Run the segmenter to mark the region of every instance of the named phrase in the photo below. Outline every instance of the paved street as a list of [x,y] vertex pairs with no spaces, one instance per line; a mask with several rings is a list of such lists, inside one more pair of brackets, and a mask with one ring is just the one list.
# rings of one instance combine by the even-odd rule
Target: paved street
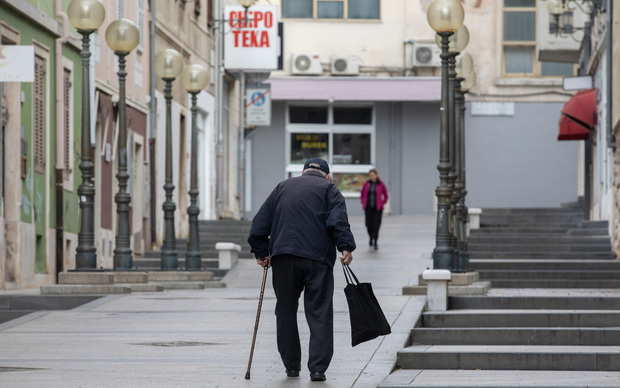
[[371,283],[388,319],[393,324],[393,334],[351,348],[350,343],[350,328],[346,303],[343,290],[345,283],[339,264],[335,268],[335,352],[325,383],[311,383],[306,369],[308,332],[303,315],[303,302],[299,314],[303,353],[301,378],[287,378],[276,349],[275,336],[274,296],[269,278],[266,289],[250,380],[244,380],[246,371],[263,271],[253,260],[243,260],[223,278],[228,288],[154,293],[138,293],[122,296],[108,296],[70,311],[40,312],[0,325],[0,387],[311,387],[375,387],[390,373],[398,350],[404,346],[409,331],[424,305],[426,297],[401,295],[401,287],[417,279],[418,274],[432,264],[430,253],[434,246],[435,219],[433,215],[384,217],[378,251],[369,249],[363,217],[351,217],[351,222],[358,246],[352,266],[361,281]]

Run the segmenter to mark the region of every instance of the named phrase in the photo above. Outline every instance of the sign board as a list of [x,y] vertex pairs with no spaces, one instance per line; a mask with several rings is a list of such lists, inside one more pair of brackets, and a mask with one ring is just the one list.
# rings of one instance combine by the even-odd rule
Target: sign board
[[471,112],[472,116],[514,116],[515,112],[515,104],[512,102],[479,102],[473,101],[471,104]]
[[240,6],[225,6],[224,51],[224,68],[231,70],[274,70],[278,68],[278,54],[280,46],[278,35],[277,6],[254,5],[248,8],[247,15],[244,8]]
[[246,103],[246,125],[251,126],[253,125],[258,126],[269,126],[271,119],[271,103],[270,90],[267,88],[247,88],[246,93],[248,100]]
[[6,45],[4,46],[0,45],[0,82],[34,82],[34,46]]
[[589,75],[585,76],[581,76],[563,77],[563,90],[574,90],[589,89],[593,88],[593,83],[592,76]]

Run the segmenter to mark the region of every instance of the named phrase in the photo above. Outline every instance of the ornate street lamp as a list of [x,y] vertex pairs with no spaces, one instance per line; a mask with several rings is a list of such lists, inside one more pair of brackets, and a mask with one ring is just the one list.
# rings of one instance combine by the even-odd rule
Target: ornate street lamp
[[119,123],[118,146],[118,171],[116,176],[118,180],[119,189],[115,197],[117,208],[117,232],[114,253],[114,269],[129,269],[133,267],[130,237],[129,205],[131,201],[131,197],[127,190],[127,183],[129,176],[127,169],[127,130],[125,84],[127,73],[125,69],[126,62],[125,57],[139,44],[139,32],[134,23],[126,19],[120,19],[111,23],[107,28],[105,37],[108,45],[118,57],[119,65],[118,75],[119,79],[119,93],[118,116]]
[[[449,71],[448,86],[449,91],[448,100],[448,105],[449,149],[451,169],[449,175],[449,184],[452,194],[450,203],[449,228],[451,236],[451,245],[453,249],[453,255],[451,268],[456,268],[458,261],[458,223],[456,205],[459,201],[460,191],[455,188],[458,175],[457,165],[458,151],[458,141],[456,132],[457,112],[455,99],[457,86],[456,75],[456,58],[459,54],[467,45],[469,41],[469,31],[465,25],[461,25],[457,31],[449,37],[449,50],[450,56],[448,60],[448,67]],[[441,36],[437,34],[436,39],[437,44],[441,49]]]
[[78,193],[80,200],[80,225],[78,235],[78,245],[76,249],[76,270],[82,270],[97,269],[97,263],[96,248],[94,242],[94,203],[95,191],[93,179],[93,168],[90,129],[90,48],[90,34],[97,30],[103,22],[105,17],[105,10],[103,4],[97,0],[72,0],[69,5],[67,14],[71,23],[82,36],[82,49],[80,54],[82,59],[82,90],[81,159],[79,167],[81,171],[82,181],[78,188]]
[[451,190],[449,183],[449,174],[451,169],[450,160],[449,137],[449,88],[448,81],[449,75],[448,62],[451,55],[449,51],[449,38],[462,24],[464,16],[463,6],[456,0],[435,0],[430,5],[427,12],[427,18],[430,25],[441,37],[441,55],[442,65],[440,139],[440,158],[438,167],[440,178],[440,183],[435,192],[438,199],[436,234],[436,245],[433,253],[434,269],[450,269],[452,261],[453,250],[451,246],[451,237],[449,226],[450,221],[449,217]]
[[459,202],[457,207],[460,212],[462,224],[461,234],[458,265],[456,271],[459,272],[467,272],[469,263],[468,242],[468,209],[465,202],[467,192],[466,187],[466,170],[465,123],[465,113],[466,109],[464,97],[467,92],[475,85],[476,79],[476,75],[473,69],[473,62],[472,60],[470,71],[466,73],[467,67],[463,61],[463,80],[460,89],[461,100],[459,126],[460,126],[460,143],[461,151],[460,168],[461,172],[460,174],[462,186]]
[[202,266],[199,240],[198,217],[200,211],[197,200],[199,192],[197,178],[198,172],[197,159],[198,153],[197,113],[197,95],[207,86],[209,79],[209,74],[206,68],[197,64],[192,64],[185,67],[181,75],[181,79],[183,86],[191,95],[192,132],[191,135],[191,164],[190,187],[189,193],[190,197],[190,205],[187,210],[189,217],[189,237],[186,258],[186,266],[187,270],[200,270]]
[[456,248],[457,252],[453,266],[454,272],[466,272],[468,260],[468,254],[465,248],[466,234],[466,226],[467,214],[463,212],[465,211],[464,184],[464,162],[465,158],[464,135],[464,94],[461,88],[461,84],[465,76],[473,71],[473,62],[471,57],[467,52],[462,52],[459,57],[456,67],[455,90],[455,161],[454,165],[456,176],[453,195],[452,199],[455,205],[455,216],[454,233],[456,237]]
[[165,180],[164,189],[166,193],[166,199],[163,205],[164,217],[164,239],[161,251],[161,269],[178,269],[178,256],[175,239],[174,213],[176,206],[172,199],[174,188],[172,177],[172,115],[171,111],[172,93],[172,83],[182,70],[183,62],[181,55],[175,50],[169,48],[160,52],[155,56],[154,63],[154,69],[156,73],[165,83],[164,94],[166,102],[166,139],[165,162]]

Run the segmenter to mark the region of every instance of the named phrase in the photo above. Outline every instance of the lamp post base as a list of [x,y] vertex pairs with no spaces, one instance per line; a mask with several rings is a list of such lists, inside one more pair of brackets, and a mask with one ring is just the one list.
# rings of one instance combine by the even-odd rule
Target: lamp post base
[[433,253],[433,269],[445,269],[450,270],[453,259],[453,254],[452,249],[440,249],[436,248]]
[[97,265],[97,258],[96,251],[92,250],[94,251],[88,252],[77,252],[76,257],[76,270],[92,270],[97,268],[96,263]]
[[162,252],[161,259],[161,269],[164,270],[177,270],[178,268],[178,255],[176,252],[172,253]]
[[201,270],[202,268],[201,256],[200,252],[196,253],[192,253],[188,252],[186,256],[186,269],[191,271],[192,270]]
[[120,252],[116,249],[114,252],[114,270],[128,270],[133,268],[133,264],[132,253],[130,249],[129,252]]

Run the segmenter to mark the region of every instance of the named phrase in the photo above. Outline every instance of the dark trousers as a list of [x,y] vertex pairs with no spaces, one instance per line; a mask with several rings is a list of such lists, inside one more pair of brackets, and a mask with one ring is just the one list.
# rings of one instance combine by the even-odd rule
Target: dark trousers
[[382,211],[384,210],[379,210],[367,208],[365,211],[365,215],[366,225],[367,231],[370,238],[376,241],[378,238],[379,229],[381,224],[382,216]]
[[310,331],[308,368],[310,372],[325,372],[329,366],[333,353],[333,301],[334,281],[332,268],[326,264],[313,260],[290,255],[279,255],[271,259],[273,286],[277,300],[275,310],[276,316],[277,346],[285,367],[289,369],[298,368],[301,363],[301,348],[297,320],[297,313],[300,294],[304,290],[304,309],[306,318]]

